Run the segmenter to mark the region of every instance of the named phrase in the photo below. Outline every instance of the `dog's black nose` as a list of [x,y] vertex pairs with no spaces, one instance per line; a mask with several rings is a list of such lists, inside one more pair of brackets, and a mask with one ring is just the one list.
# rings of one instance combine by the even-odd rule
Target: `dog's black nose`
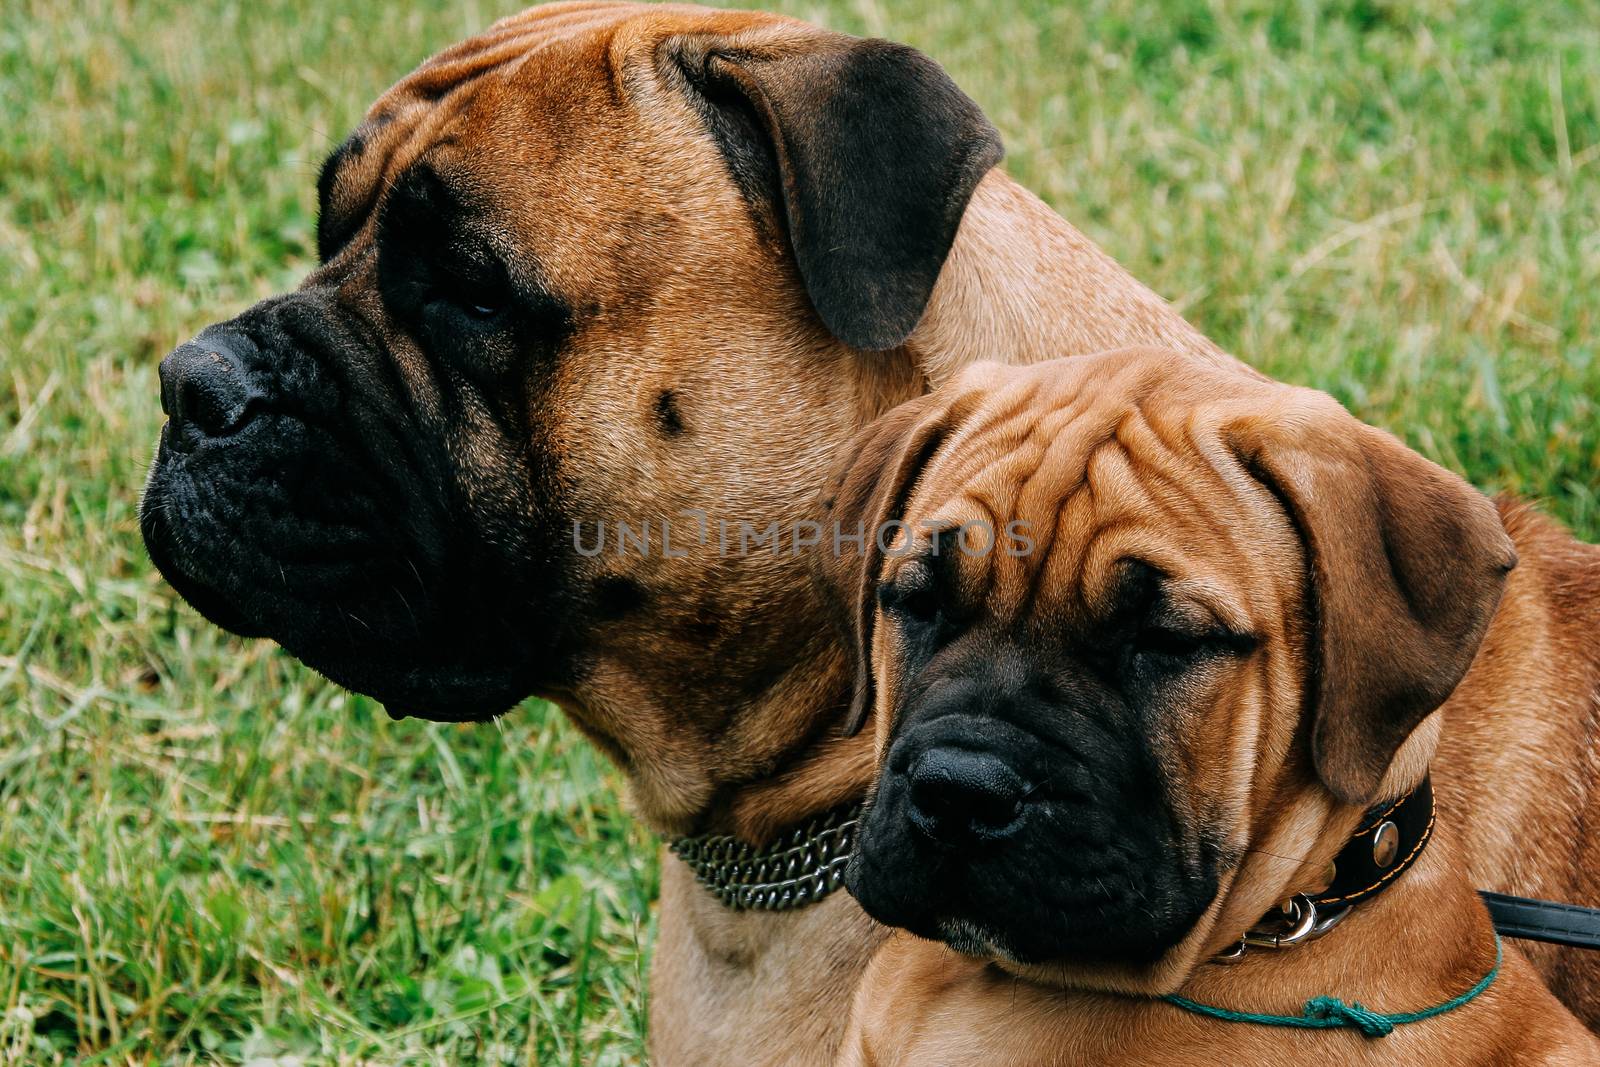
[[1028,787],[1011,767],[995,756],[956,747],[937,747],[926,752],[912,764],[908,772],[911,821],[925,833],[936,839],[953,843],[970,839],[1004,837],[1018,825]]
[[221,332],[208,331],[197,338],[177,348],[161,361],[159,370],[162,408],[173,423],[172,445],[182,450],[194,444],[197,437],[221,438],[241,430],[252,416],[252,391],[246,379],[242,353],[250,342]]

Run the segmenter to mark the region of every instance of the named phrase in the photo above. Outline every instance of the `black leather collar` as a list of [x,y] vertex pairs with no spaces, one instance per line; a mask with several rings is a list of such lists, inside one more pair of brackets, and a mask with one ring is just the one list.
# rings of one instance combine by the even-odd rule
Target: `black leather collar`
[[[1416,861],[1431,838],[1435,820],[1435,802],[1430,778],[1425,777],[1411,793],[1369,810],[1358,829],[1333,861],[1329,884],[1318,893],[1294,896],[1282,909],[1267,916],[1235,946],[1216,957],[1221,962],[1234,962],[1252,947],[1281,948],[1312,941],[1333,929],[1352,907],[1382,892]],[[1503,936],[1589,949],[1600,949],[1600,909],[1480,890],[1495,930]]]
[[1397,799],[1374,807],[1368,811],[1360,826],[1334,860],[1332,877],[1327,887],[1318,894],[1307,894],[1311,902],[1322,911],[1359,904],[1384,890],[1415,862],[1431,838],[1435,820],[1435,803],[1430,777],[1425,777],[1412,791]]
[[1432,835],[1435,818],[1434,798],[1430,779],[1426,777],[1410,793],[1367,810],[1357,830],[1331,862],[1325,887],[1315,893],[1298,893],[1261,920],[1234,945],[1214,958],[1220,963],[1238,962],[1251,948],[1284,949],[1310,943],[1332,931],[1356,905],[1380,893],[1415,863]]

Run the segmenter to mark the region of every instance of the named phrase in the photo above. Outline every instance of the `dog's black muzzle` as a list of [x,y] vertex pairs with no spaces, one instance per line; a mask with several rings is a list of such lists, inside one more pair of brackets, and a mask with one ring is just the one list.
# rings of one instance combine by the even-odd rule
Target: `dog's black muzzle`
[[958,679],[928,690],[937,695],[902,716],[886,759],[877,794],[866,814],[846,885],[873,918],[971,953],[1031,964],[1069,959],[1141,962],[1153,959],[1181,939],[1216,893],[1212,865],[1196,859],[1196,846],[1184,843],[1163,795],[1158,772],[1131,723],[1124,735],[1113,712],[1059,706],[1049,701],[985,681]]
[[151,557],[167,580],[208,619],[237,634],[270,637],[335,681],[383,700],[394,711],[445,719],[481,718],[505,710],[528,693],[526,632],[513,621],[493,618],[508,592],[504,569],[481,557],[447,468],[443,426],[428,424],[427,401],[406,393],[374,332],[325,290],[309,289],[264,302],[231,321],[211,327],[167,356],[160,367],[162,405],[167,415],[141,507],[141,528]]

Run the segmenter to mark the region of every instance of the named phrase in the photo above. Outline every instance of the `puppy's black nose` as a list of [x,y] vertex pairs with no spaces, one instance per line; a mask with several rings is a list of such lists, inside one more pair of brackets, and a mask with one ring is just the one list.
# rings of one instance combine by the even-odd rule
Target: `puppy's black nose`
[[953,844],[972,839],[992,839],[1007,836],[1019,823],[1027,788],[1021,777],[1007,764],[993,755],[954,747],[940,747],[927,751],[910,766],[908,776],[911,821],[930,837]]
[[221,332],[208,331],[192,341],[180,346],[163,359],[159,369],[162,408],[173,423],[172,445],[182,450],[195,444],[197,438],[221,438],[241,430],[252,416],[251,398],[253,394],[244,374],[243,353],[250,342]]

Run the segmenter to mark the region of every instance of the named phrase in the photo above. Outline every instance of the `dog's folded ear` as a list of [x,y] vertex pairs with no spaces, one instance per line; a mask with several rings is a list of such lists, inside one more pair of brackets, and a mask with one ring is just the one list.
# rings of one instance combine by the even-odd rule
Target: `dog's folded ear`
[[1299,389],[1292,409],[1245,417],[1229,427],[1225,437],[1248,471],[1268,488],[1287,511],[1307,551],[1312,627],[1313,760],[1319,776],[1336,796],[1353,803],[1370,803],[1398,749],[1415,728],[1448,698],[1472,663],[1517,556],[1492,503],[1460,478],[1425,459],[1387,433],[1361,423],[1326,395]]
[[1000,137],[985,116],[936,63],[910,47],[808,28],[766,42],[691,36],[673,41],[671,55],[688,80],[691,95],[744,194],[783,226],[811,303],[833,336],[858,349],[883,350],[903,344],[921,318],[974,188],[1003,155]]
[[871,661],[877,580],[892,539],[891,527],[901,519],[920,476],[979,398],[977,393],[966,392],[949,399],[942,394],[926,394],[893,409],[860,431],[840,452],[842,458],[828,482],[817,512],[823,531],[820,544],[810,558],[813,579],[850,654],[855,675],[852,699],[844,729],[847,735],[859,732],[876,701]]

